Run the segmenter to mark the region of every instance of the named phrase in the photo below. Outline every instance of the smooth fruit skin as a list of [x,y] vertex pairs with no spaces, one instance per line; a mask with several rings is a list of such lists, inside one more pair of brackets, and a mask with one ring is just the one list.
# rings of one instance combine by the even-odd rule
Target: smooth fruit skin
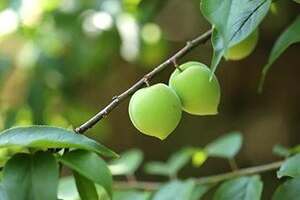
[[243,59],[251,54],[254,50],[257,44],[258,40],[258,30],[256,30],[251,34],[246,38],[246,39],[239,43],[229,48],[229,49],[225,54],[224,56],[226,60],[239,60]]
[[211,70],[205,65],[201,63],[197,62],[188,62],[178,67],[183,71],[175,70],[172,74],[169,81],[169,85],[176,93],[180,99],[182,104],[183,110],[190,114],[199,115],[213,115],[218,113],[218,107],[220,100],[220,87],[217,79],[214,75],[210,81]]
[[147,135],[156,137],[162,140],[166,138],[169,134],[175,130],[180,121],[182,112],[181,107],[181,103],[178,97],[174,91],[169,87],[164,84],[160,83],[155,85],[138,90],[131,98],[129,104],[129,115],[132,122],[137,129],[141,132]]

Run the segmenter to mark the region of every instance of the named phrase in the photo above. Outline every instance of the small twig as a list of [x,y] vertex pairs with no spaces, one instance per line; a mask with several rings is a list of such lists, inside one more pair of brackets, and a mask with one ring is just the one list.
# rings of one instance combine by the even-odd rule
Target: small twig
[[[280,167],[284,161],[277,161],[279,162],[275,162],[268,164],[252,167],[242,169],[231,172],[211,176],[203,177],[196,179],[197,184],[213,184],[230,179],[241,176],[245,176],[249,175],[258,174],[265,172],[274,170]],[[125,182],[116,182],[114,183],[114,187],[120,189],[132,189],[151,190],[149,191],[158,189],[161,184],[163,184],[164,183],[156,182],[136,181],[138,182],[133,183]]]
[[235,159],[233,158],[229,158],[228,160],[230,167],[232,170],[233,171],[235,171],[239,169]]
[[[210,30],[192,40],[186,43],[186,45],[180,50],[172,56],[167,60],[155,68],[141,79],[124,92],[121,94],[117,96],[105,107],[94,116],[87,121],[83,124],[75,129],[74,131],[78,133],[82,134],[92,127],[98,122],[106,116],[114,109],[123,101],[130,96],[139,89],[143,87],[146,83],[148,81],[165,69],[168,66],[175,60],[177,61],[178,60],[184,56],[196,47],[200,45],[201,44],[203,44],[210,39],[212,32],[212,30]],[[144,78],[147,77],[146,79]]]

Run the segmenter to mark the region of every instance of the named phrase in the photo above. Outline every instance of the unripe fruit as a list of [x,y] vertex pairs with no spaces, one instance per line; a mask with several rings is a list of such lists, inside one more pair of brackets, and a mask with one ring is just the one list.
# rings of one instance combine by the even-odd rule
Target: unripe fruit
[[256,30],[251,34],[246,38],[246,39],[239,43],[233,46],[228,49],[224,56],[226,60],[240,60],[250,55],[254,50],[258,41],[258,30]]
[[182,104],[183,110],[191,114],[198,115],[213,115],[218,113],[218,107],[220,100],[220,87],[217,79],[214,75],[210,81],[211,70],[205,65],[201,63],[197,62],[188,62],[178,67],[183,71],[176,69],[172,74],[169,81],[169,86],[174,89],[176,93],[180,99]]
[[181,118],[181,113],[182,113],[180,100],[176,94],[171,88],[164,84],[159,83],[155,85],[138,90],[131,98],[129,105],[129,115],[132,122],[137,129],[144,134],[156,137],[162,140],[166,138],[177,126]]

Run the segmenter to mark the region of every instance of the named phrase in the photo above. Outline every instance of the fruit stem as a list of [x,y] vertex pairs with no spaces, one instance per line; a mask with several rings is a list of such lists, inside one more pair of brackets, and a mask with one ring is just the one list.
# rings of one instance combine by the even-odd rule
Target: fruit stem
[[179,70],[179,72],[182,72],[183,71],[179,66],[176,59],[173,59],[172,62],[174,64],[175,68]]

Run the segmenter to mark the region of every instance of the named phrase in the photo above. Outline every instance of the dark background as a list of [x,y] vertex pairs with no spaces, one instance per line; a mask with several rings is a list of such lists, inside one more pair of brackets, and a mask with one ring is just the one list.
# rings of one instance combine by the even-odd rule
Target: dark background
[[[48,124],[70,128],[81,124],[108,103],[114,95],[121,93],[146,73],[182,47],[186,41],[193,38],[209,29],[209,24],[200,13],[199,1],[189,0],[122,0],[89,0],[85,1],[67,0],[26,0],[0,0],[0,126],[2,130],[11,126],[33,124]],[[164,141],[142,135],[134,128],[129,119],[127,110],[128,100],[122,104],[87,134],[120,153],[131,148],[139,148],[144,152],[146,160],[165,160],[174,152],[185,146],[201,147],[221,135],[234,130],[242,131],[244,138],[243,147],[237,158],[238,167],[254,166],[280,159],[272,154],[273,145],[279,144],[293,146],[299,143],[300,98],[299,75],[299,66],[300,46],[293,46],[276,61],[267,77],[264,92],[259,95],[257,89],[261,70],[277,37],[295,18],[299,12],[299,6],[291,1],[277,1],[259,29],[259,43],[253,54],[246,59],[236,62],[223,60],[217,72],[222,90],[222,98],[218,116],[201,117],[184,114],[178,128]],[[228,163],[220,159],[210,159],[200,168],[186,167],[179,177],[202,176],[220,173],[230,170]],[[180,62],[196,60],[209,65],[212,54],[212,49],[209,42],[192,52]],[[275,173],[271,172],[263,175],[266,180],[264,194],[273,191],[276,183]],[[170,67],[150,82],[166,82],[174,68]],[[149,177],[140,170],[137,177],[147,180],[159,180],[159,177]]]

